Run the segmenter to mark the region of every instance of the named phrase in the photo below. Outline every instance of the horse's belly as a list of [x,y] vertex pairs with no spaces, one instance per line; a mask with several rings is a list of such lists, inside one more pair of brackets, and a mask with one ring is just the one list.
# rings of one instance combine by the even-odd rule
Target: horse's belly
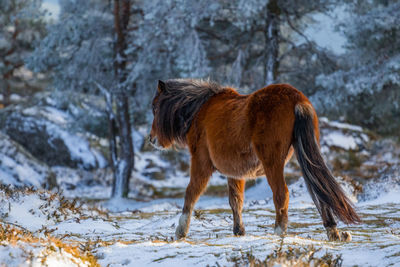
[[217,170],[221,173],[229,177],[236,178],[252,178],[257,177],[263,175],[263,170],[262,165],[255,154],[256,153],[250,152],[241,152],[226,153],[214,151],[215,153],[211,153],[211,158],[214,165]]

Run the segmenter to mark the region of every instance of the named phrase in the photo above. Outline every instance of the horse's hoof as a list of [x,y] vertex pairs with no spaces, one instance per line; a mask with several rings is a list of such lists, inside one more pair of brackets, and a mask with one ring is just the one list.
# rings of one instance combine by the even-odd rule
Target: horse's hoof
[[245,234],[245,229],[243,225],[238,225],[240,226],[234,226],[233,230],[233,234],[236,236],[244,236]]
[[283,230],[280,226],[276,226],[274,229],[274,233],[277,235],[282,236],[286,235],[286,230]]
[[188,232],[189,228],[190,217],[186,214],[182,214],[179,219],[179,223],[176,229],[175,234],[177,240],[179,240],[185,238]]
[[346,242],[350,242],[352,240],[352,236],[351,236],[350,232],[344,231],[346,232],[341,232],[341,241]]
[[327,227],[326,230],[327,230],[327,234],[329,241],[341,241],[341,238],[337,229],[335,228],[337,227],[330,228],[332,227]]
[[184,227],[178,226],[176,229],[175,234],[176,240],[180,240],[185,238],[187,234],[183,228]]

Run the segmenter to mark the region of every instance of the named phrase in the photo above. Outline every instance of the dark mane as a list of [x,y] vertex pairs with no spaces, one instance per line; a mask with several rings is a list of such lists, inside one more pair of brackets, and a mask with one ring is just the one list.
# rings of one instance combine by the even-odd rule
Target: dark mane
[[191,79],[173,79],[165,81],[165,89],[156,96],[157,100],[155,104],[155,118],[157,123],[159,134],[162,135],[163,139],[172,143],[175,142],[184,145],[186,144],[186,135],[190,127],[195,116],[204,103],[208,101],[213,96],[225,90],[225,89],[215,82]]

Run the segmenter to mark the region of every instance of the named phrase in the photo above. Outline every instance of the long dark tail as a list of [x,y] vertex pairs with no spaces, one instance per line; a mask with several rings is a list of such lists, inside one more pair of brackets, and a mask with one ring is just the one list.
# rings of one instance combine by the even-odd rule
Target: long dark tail
[[293,145],[309,192],[320,214],[324,207],[330,209],[335,216],[346,224],[355,223],[359,223],[361,220],[355,211],[351,202],[347,197],[340,185],[339,185],[326,165],[321,154],[315,135],[313,119],[315,114],[312,106],[308,103],[298,103],[295,108],[294,139]]

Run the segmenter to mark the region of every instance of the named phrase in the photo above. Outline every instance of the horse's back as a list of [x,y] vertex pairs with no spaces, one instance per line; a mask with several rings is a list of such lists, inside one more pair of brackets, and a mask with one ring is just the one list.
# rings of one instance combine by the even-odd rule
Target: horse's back
[[247,112],[250,117],[254,115],[260,115],[265,116],[269,119],[280,117],[279,113],[290,113],[294,115],[294,109],[296,104],[300,102],[305,102],[309,103],[309,100],[298,90],[292,86],[288,84],[274,84],[263,88],[249,95],[248,100],[248,108]]

